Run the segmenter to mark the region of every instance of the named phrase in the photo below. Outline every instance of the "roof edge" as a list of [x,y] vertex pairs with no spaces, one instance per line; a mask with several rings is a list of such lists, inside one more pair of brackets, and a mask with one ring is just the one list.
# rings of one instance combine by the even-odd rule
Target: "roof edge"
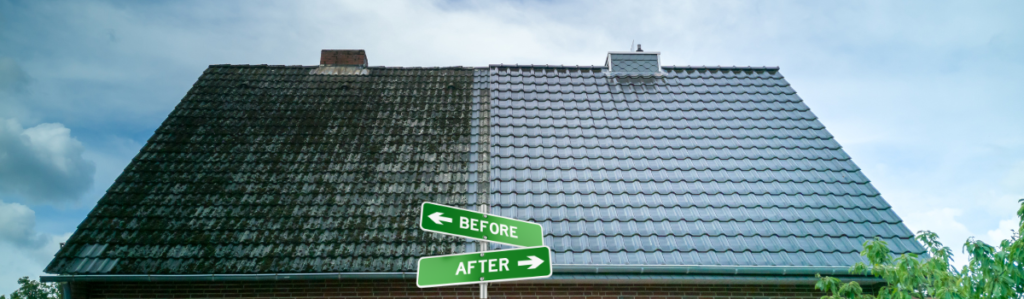
[[40,276],[40,282],[84,282],[95,281],[142,282],[196,281],[262,281],[285,280],[308,280],[331,279],[413,279],[417,276],[415,272],[337,272],[335,273],[300,273],[246,274],[193,274],[171,275],[157,274],[153,275],[145,274],[105,275],[100,274],[94,275],[48,275]]
[[554,264],[553,269],[555,273],[604,274],[660,274],[741,275],[771,275],[790,276],[813,275],[817,274],[833,276],[868,276],[850,273],[849,267],[805,266],[707,266],[685,265],[582,265]]
[[[869,275],[858,275],[850,273],[848,267],[780,266],[693,266],[671,265],[579,265],[556,264],[551,266],[558,277],[570,277],[574,275],[608,275],[607,278],[596,277],[597,280],[618,280],[625,279],[614,275],[624,275],[649,274],[654,276],[673,275],[687,277],[700,281],[713,280],[725,277],[744,277],[748,280],[762,280],[773,277],[775,279],[804,281],[816,274],[832,276],[850,276],[868,279]],[[101,274],[73,275],[54,275],[40,276],[40,282],[104,281],[143,282],[172,281],[255,281],[288,280],[347,279],[414,279],[417,272],[337,272],[333,273],[286,273],[264,274],[184,274],[180,275],[148,274],[105,275]],[[629,280],[652,278],[638,277]],[[729,278],[730,282],[737,278]],[[563,280],[573,278],[559,278]]]
[[[708,284],[755,284],[810,285],[817,283],[820,279],[813,276],[789,276],[767,275],[696,275],[674,274],[564,274],[556,273],[550,277],[542,280],[514,281],[509,283],[582,283],[609,284],[699,284],[703,285]],[[860,276],[838,276],[843,282],[856,281],[862,285],[871,285],[885,282],[883,278]]]

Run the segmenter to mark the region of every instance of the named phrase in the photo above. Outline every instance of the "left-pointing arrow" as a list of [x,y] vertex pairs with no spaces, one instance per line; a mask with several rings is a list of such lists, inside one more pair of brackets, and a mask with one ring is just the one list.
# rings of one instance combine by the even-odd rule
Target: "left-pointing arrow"
[[443,213],[439,212],[436,212],[432,214],[427,217],[437,224],[441,226],[442,222],[446,222],[451,223],[453,219],[446,217],[442,217]]
[[530,255],[526,257],[530,260],[522,260],[518,261],[518,266],[529,266],[528,269],[534,269],[538,267],[545,262],[541,259],[535,256]]

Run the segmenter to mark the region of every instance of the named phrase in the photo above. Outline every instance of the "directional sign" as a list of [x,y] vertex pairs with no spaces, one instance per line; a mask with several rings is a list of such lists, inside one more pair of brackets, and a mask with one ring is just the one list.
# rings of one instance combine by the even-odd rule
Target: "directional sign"
[[417,286],[421,288],[471,284],[486,282],[508,281],[550,277],[552,273],[550,250],[547,246],[462,254],[425,257],[418,259]]
[[543,245],[543,237],[542,230],[539,224],[498,216],[481,213],[428,202],[424,202],[421,208],[421,217],[420,226],[423,230],[433,232],[524,247],[539,246]]

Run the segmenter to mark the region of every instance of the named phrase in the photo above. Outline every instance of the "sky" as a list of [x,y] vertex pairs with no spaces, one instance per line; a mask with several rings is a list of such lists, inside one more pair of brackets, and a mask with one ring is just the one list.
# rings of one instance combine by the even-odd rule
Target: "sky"
[[912,231],[933,230],[956,253],[957,263],[963,263],[962,244],[969,236],[992,243],[1009,237],[1016,224],[1017,199],[1024,198],[1024,35],[1024,1],[617,1],[353,1],[349,2],[185,1],[110,2],[102,1],[0,1],[0,270],[0,295],[13,292],[17,276],[38,277],[51,258],[209,64],[316,65],[320,49],[365,49],[371,66],[484,66],[496,63],[602,65],[607,51],[627,51],[635,41],[648,51],[661,51],[663,65],[776,66]]

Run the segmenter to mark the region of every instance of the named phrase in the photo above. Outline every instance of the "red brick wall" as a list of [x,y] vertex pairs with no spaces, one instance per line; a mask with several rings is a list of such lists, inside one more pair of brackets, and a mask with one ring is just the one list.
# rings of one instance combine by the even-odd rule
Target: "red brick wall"
[[320,65],[356,65],[367,66],[367,58],[364,50],[322,50]]
[[[412,280],[395,280],[320,280],[221,282],[76,282],[72,284],[74,299],[99,298],[478,298],[478,285],[454,287],[419,289]],[[811,285],[691,285],[653,284],[552,284],[500,283],[491,285],[489,289],[490,298],[497,299],[528,298],[534,299],[553,298],[608,298],[612,299],[669,298],[713,298],[717,299],[734,298],[820,298],[823,294],[815,291]]]

